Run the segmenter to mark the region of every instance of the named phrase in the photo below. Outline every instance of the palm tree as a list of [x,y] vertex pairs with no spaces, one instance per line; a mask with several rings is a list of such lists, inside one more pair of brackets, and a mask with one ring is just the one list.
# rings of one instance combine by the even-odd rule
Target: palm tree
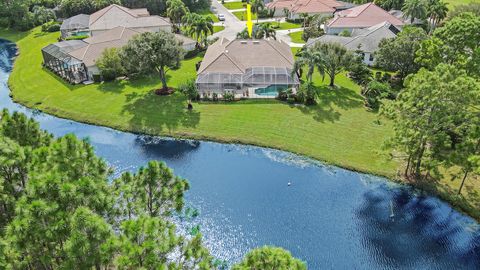
[[263,23],[256,26],[255,30],[256,30],[254,35],[257,39],[268,38],[272,38],[276,40],[276,32],[271,23],[267,22],[268,23]]
[[437,24],[441,22],[442,20],[446,18],[448,12],[448,8],[446,4],[446,3],[441,0],[428,0],[427,7],[427,15],[430,19],[431,27],[431,33],[436,28]]
[[426,18],[427,12],[426,4],[425,0],[406,0],[402,8],[402,10],[405,16],[410,18],[410,22],[413,23],[416,18],[422,20]]
[[339,73],[343,71],[346,67],[350,66],[354,58],[351,52],[346,49],[346,47],[339,43],[316,43],[311,49],[315,51],[319,54],[322,61],[319,63],[318,68],[322,76],[326,73],[330,78],[330,85],[332,88],[335,84],[335,76]]
[[257,24],[259,17],[258,12],[265,7],[264,4],[263,0],[251,0],[250,3],[250,4],[252,8],[252,12],[256,14],[257,16]]
[[295,61],[292,73],[296,73],[300,78],[301,70],[306,66],[307,70],[306,76],[307,82],[311,83],[315,67],[324,78],[325,74],[325,70],[323,67],[323,59],[319,51],[313,47],[309,47],[302,50],[299,55]]
[[312,16],[307,13],[301,13],[300,16],[303,20],[303,26],[304,28],[308,26],[310,22],[313,18],[313,16]]
[[198,44],[200,45],[207,46],[207,38],[209,35],[214,33],[213,26],[213,20],[209,17],[204,17],[200,15],[194,13],[190,13],[183,17],[185,18],[183,20],[187,28],[187,34],[195,38],[196,38]]
[[179,25],[181,22],[183,17],[189,13],[189,10],[181,0],[169,0],[166,2],[167,8],[166,13],[168,18],[170,18],[171,22],[177,27],[177,31],[179,29]]

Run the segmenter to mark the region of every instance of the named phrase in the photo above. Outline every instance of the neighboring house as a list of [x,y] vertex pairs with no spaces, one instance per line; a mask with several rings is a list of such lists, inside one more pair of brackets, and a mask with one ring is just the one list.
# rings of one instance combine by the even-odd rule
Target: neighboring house
[[292,71],[294,60],[290,47],[284,42],[273,40],[242,40],[238,39],[230,41],[224,38],[220,38],[217,42],[209,46],[204,58],[197,72],[196,84],[201,95],[211,97],[214,93],[221,97],[225,93],[232,93],[237,98],[272,98],[276,97],[279,91],[291,88],[295,91],[299,84],[298,77]]
[[389,22],[383,22],[379,24],[365,29],[354,29],[350,37],[347,37],[335,35],[325,35],[318,38],[309,39],[306,46],[309,47],[318,42],[323,43],[334,42],[342,44],[348,49],[352,51],[360,51],[363,57],[363,62],[368,65],[373,65],[375,60],[374,54],[378,49],[381,41],[386,38],[394,38],[401,31]]
[[77,84],[82,82],[88,79],[86,67],[83,62],[75,58],[69,54],[71,52],[81,48],[87,46],[87,44],[80,40],[71,40],[54,43],[47,46],[42,49],[43,61],[43,65],[70,83]]
[[90,15],[80,14],[75,16],[74,16],[63,21],[63,22],[60,29],[61,33],[61,37],[65,39],[66,38],[70,36],[78,36],[89,35],[89,25]]
[[335,14],[334,18],[327,22],[325,26],[325,32],[331,35],[340,33],[345,30],[351,33],[355,29],[359,29],[368,28],[383,22],[387,22],[395,26],[396,28],[401,29],[405,23],[401,20],[379,7],[373,3],[368,3],[359,6],[340,11]]
[[96,36],[108,30],[121,26],[142,31],[142,29],[153,32],[157,32],[161,30],[168,32],[171,32],[172,26],[168,18],[164,18],[159,16],[151,16],[147,9],[131,9],[114,4],[113,4],[90,15],[81,14],[67,19],[63,22],[61,27],[62,37],[65,38],[72,35],[78,35],[79,31],[83,35]]
[[279,17],[285,16],[289,19],[295,20],[301,18],[301,14],[315,15],[326,16],[332,16],[337,10],[345,8],[346,4],[342,2],[333,0],[274,0],[266,4],[267,8],[274,11],[274,16]]
[[[100,71],[96,65],[96,61],[100,58],[105,49],[112,48],[119,48],[127,44],[129,40],[140,33],[150,31],[144,28],[134,29],[120,26],[83,40],[76,40],[64,41],[49,45],[42,49],[44,61],[44,65],[55,73],[71,83],[76,84],[89,80],[93,80],[93,77],[100,74]],[[177,39],[183,43],[183,48],[188,51],[195,48],[196,41],[181,35],[176,35]]]

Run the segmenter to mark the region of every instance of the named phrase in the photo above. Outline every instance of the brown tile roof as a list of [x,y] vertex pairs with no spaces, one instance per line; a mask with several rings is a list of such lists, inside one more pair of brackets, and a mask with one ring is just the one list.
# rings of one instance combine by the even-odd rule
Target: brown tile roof
[[101,30],[110,29],[114,28],[118,26],[123,26],[132,28],[161,26],[170,25],[170,23],[168,19],[158,16],[150,16],[150,15],[147,9],[131,9],[114,4],[113,4],[90,15],[89,24],[90,30]]
[[237,39],[230,41],[224,38],[222,38],[210,46],[209,46],[201,65],[197,73],[208,72],[235,73],[244,73],[248,68],[255,67],[278,67],[293,68],[294,59],[290,47],[284,42],[273,40],[243,40]]
[[386,21],[396,26],[400,26],[405,25],[403,21],[390,14],[386,11],[379,7],[373,3],[368,3],[362,5],[341,11],[335,14],[335,17],[327,23],[327,27],[338,28],[367,28]]
[[329,12],[333,13],[337,8],[345,5],[334,0],[275,0],[267,4],[267,7],[271,9],[283,9],[285,8],[294,13],[329,13]]
[[[81,61],[88,67],[94,66],[97,59],[101,56],[105,49],[110,48],[118,48],[122,47],[127,44],[129,40],[133,38],[134,36],[144,32],[149,32],[149,29],[143,29],[139,28],[133,29],[120,26],[102,33],[102,34],[84,39],[83,42],[86,43],[86,46],[69,52],[69,56],[70,55],[77,59]],[[187,37],[181,35],[175,34],[176,38],[184,44],[193,44],[197,42]]]
[[81,60],[87,67],[94,66],[96,61],[102,54],[105,49],[110,48],[119,48],[127,44],[130,39],[141,32],[136,30],[131,29],[124,27],[116,27],[97,36],[91,37],[83,40],[89,45],[74,51],[70,52],[69,54],[77,59]]

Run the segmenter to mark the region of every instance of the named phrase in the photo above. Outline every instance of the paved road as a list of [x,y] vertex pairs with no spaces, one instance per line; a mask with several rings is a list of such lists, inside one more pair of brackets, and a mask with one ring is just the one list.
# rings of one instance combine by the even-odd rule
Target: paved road
[[237,33],[242,31],[246,27],[246,23],[241,21],[231,13],[220,3],[216,0],[212,0],[212,12],[216,14],[224,14],[225,20],[223,23],[225,29],[212,35],[213,38],[218,37],[224,37],[230,40],[235,39]]
[[[219,37],[219,38],[224,37],[230,40],[235,39],[238,32],[241,32],[246,26],[246,21],[241,21],[235,16],[219,2],[215,0],[212,0],[212,12],[216,14],[224,14],[225,18],[224,22],[215,23],[215,25],[221,25],[226,26],[224,30],[216,33],[211,36],[212,38]],[[287,35],[293,32],[302,31],[302,28],[296,28],[298,29],[284,30],[277,30],[277,40],[281,40],[287,43],[292,47],[301,47],[305,44],[291,42],[291,38]],[[259,22],[275,22],[279,19],[275,18],[270,18],[266,19],[259,19]],[[283,18],[280,21],[282,22],[286,20]]]

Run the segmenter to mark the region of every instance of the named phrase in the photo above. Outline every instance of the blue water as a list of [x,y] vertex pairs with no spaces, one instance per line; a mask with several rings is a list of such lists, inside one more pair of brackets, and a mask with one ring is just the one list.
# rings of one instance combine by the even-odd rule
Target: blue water
[[[58,118],[30,110],[11,101],[6,83],[13,62],[14,46],[0,41],[0,106],[33,115],[43,128],[58,136],[73,132],[80,137],[88,137],[99,155],[115,168],[115,175],[127,170],[133,171],[153,159],[164,161],[180,175],[191,181],[191,189],[186,196],[188,204],[200,210],[200,216],[194,221],[178,223],[184,229],[200,223],[206,244],[215,256],[231,262],[237,261],[251,248],[268,244],[284,247],[309,264],[309,269],[480,269],[480,226],[474,220],[453,210],[449,205],[434,197],[420,194],[409,188],[394,184],[384,179],[324,165],[314,161],[284,152],[256,147],[193,141],[181,141],[136,135]],[[393,208],[394,218],[390,218],[391,204]]]

